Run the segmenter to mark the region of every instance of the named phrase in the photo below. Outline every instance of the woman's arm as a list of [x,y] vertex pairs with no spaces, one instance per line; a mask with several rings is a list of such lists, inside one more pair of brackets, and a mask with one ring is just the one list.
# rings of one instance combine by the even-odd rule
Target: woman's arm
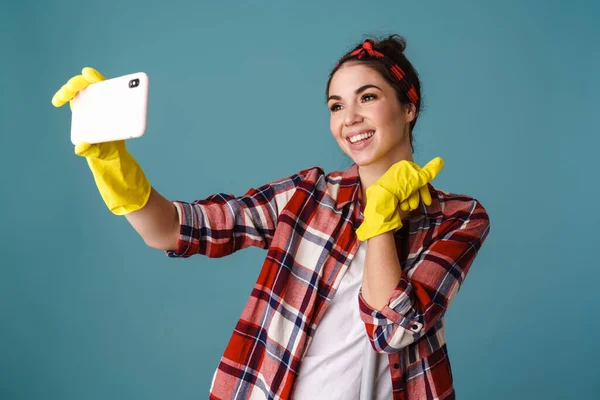
[[127,220],[140,235],[146,244],[153,248],[161,250],[176,250],[180,229],[179,218],[177,210],[174,204],[165,198],[152,188],[148,201],[144,207],[136,211],[126,214]]
[[[257,188],[251,188],[242,196],[224,193],[213,194],[204,199],[191,202],[173,201],[178,214],[180,229],[176,248],[166,252],[169,257],[183,258],[198,254],[214,258],[224,257],[247,247],[254,247],[268,249],[275,235],[280,215],[297,192],[297,188],[301,185],[305,188],[314,186],[315,182],[324,175],[322,169],[314,167],[275,181]],[[291,218],[287,214],[284,218]]]
[[465,200],[456,199],[457,206],[446,201],[446,210],[457,208],[454,214],[435,224],[436,234],[431,243],[423,244],[414,264],[401,268],[393,239],[383,234],[369,239],[365,264],[363,283],[359,297],[360,314],[373,347],[377,352],[386,353],[394,352],[420,339],[443,317],[456,295],[489,231],[489,218],[483,206],[475,200],[463,206],[457,204]]
[[362,284],[362,295],[365,302],[372,308],[376,310],[381,310],[388,302],[402,275],[402,271],[397,252],[393,231],[390,231],[371,238],[367,240],[367,249]]
[[[399,260],[393,231],[389,231],[373,237],[367,240],[367,249],[366,253],[362,284],[362,295],[365,302],[373,309],[379,310],[388,304],[391,295],[402,275],[402,267]],[[401,210],[399,206],[396,211],[402,220],[410,214]],[[363,198],[367,198],[365,193]]]

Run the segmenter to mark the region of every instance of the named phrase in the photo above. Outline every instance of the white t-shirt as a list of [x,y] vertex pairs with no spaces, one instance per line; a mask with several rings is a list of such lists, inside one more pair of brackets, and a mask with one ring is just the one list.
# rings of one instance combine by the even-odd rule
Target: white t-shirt
[[[366,250],[366,242],[361,242],[359,248],[330,304],[317,328],[313,339],[301,364],[293,396],[294,400],[348,400],[359,399],[365,347],[370,345],[359,313],[358,296],[362,281]],[[392,385],[387,354],[377,354],[376,379],[373,386],[376,392],[372,399],[387,400],[392,399]]]

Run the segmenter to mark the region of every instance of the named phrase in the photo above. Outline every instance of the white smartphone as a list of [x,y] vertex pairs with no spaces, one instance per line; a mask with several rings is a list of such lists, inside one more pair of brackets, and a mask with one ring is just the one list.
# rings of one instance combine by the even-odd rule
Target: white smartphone
[[71,134],[71,142],[75,144],[83,142],[92,143],[98,143],[136,138],[143,136],[146,130],[147,124],[149,85],[149,79],[146,73],[139,72],[95,83],[82,90],[73,98],[72,107]]

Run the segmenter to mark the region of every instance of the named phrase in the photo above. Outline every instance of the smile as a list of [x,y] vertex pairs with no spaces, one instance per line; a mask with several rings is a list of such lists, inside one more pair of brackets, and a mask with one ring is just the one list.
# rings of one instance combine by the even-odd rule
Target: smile
[[361,141],[365,141],[373,136],[375,132],[374,131],[371,131],[363,133],[347,138],[347,139],[351,144],[355,144],[361,142]]

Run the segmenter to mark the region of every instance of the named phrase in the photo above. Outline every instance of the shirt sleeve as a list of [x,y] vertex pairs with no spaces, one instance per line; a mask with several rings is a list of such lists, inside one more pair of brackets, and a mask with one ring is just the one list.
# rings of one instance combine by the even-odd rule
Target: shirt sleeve
[[418,340],[428,332],[443,316],[454,299],[489,231],[489,220],[486,210],[474,199],[469,212],[458,213],[443,221],[438,238],[416,258],[415,264],[404,271],[398,284],[394,290],[387,305],[380,310],[376,310],[370,307],[359,292],[359,306],[361,318],[365,324],[367,334],[374,350],[380,353],[393,353]]
[[166,251],[167,256],[175,258],[186,258],[196,254],[201,254],[214,258],[223,257],[246,247],[253,246],[265,249],[269,247],[274,234],[278,219],[281,212],[296,191],[297,187],[309,170],[305,170],[286,178],[247,191],[243,196],[235,197],[230,194],[221,193],[212,195],[205,199],[192,202],[173,201],[179,214],[180,228],[180,235],[178,241],[177,249]]

